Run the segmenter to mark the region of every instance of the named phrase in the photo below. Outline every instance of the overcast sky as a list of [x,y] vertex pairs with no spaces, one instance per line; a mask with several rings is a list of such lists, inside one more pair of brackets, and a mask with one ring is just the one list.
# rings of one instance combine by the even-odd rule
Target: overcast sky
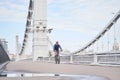
[[[93,39],[97,34],[103,30],[103,29],[109,22],[113,17],[120,9],[120,0],[47,0],[47,11],[48,17],[48,28],[53,28],[53,31],[49,36],[52,42],[55,43],[55,41],[59,41],[62,47],[71,51],[77,50]],[[20,43],[22,43],[25,27],[27,16],[29,0],[0,0],[0,38],[4,38],[8,41],[9,49],[10,52],[13,53],[15,52],[15,36],[18,35],[19,35],[20,41]],[[116,34],[120,36],[118,33],[118,29],[120,32],[120,20],[118,20],[118,21],[115,26],[116,26],[117,30]],[[118,37],[118,41],[120,44],[120,37]]]

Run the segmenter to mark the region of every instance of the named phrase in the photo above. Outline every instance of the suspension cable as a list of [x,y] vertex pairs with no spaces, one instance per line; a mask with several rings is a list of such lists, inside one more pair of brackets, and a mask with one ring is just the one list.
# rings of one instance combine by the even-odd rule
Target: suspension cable
[[28,15],[27,18],[26,27],[25,31],[24,36],[22,47],[20,52],[19,55],[23,54],[24,51],[26,47],[27,43],[28,35],[30,31],[32,22],[32,18],[33,10],[33,2],[34,1],[30,0],[29,5]]
[[109,30],[110,30],[110,29],[113,25],[114,24],[116,23],[120,16],[120,9],[115,16],[113,18],[108,24],[102,31],[103,32],[101,32],[91,41],[86,45],[80,49],[72,53],[75,54],[76,54],[81,52],[88,48],[90,46],[94,44],[92,43],[94,43],[99,39]]

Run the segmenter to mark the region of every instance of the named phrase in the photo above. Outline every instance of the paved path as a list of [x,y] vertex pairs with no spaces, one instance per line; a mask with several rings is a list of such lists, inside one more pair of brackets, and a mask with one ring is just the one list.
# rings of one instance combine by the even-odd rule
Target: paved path
[[[23,61],[19,62],[10,62],[7,66],[7,70],[10,71],[28,72],[32,72],[32,73],[36,72],[41,73],[52,73],[67,74],[71,74],[86,75],[94,75],[106,77],[112,80],[120,80],[120,67],[115,67],[101,66],[97,66],[81,65],[65,64],[60,64],[48,63],[36,62],[26,61]],[[68,78],[61,79],[59,78],[57,79],[53,77],[33,77],[31,78],[11,78],[13,79],[9,78],[0,78],[0,80],[72,80]]]

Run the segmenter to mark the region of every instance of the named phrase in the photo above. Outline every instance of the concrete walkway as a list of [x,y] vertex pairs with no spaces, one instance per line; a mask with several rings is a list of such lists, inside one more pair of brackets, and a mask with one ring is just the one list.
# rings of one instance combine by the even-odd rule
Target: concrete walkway
[[[93,75],[106,77],[110,79],[111,80],[120,80],[120,67],[116,67],[100,66],[96,66],[82,65],[66,64],[58,64],[50,63],[36,62],[26,61],[23,61],[19,62],[10,62],[7,66],[7,70],[10,71],[26,72],[37,73],[52,73],[65,74],[69,74],[84,75]],[[66,78],[62,79],[64,78],[61,79],[60,77],[56,78],[52,77],[33,77],[29,78],[0,78],[0,80],[71,80],[73,79]]]

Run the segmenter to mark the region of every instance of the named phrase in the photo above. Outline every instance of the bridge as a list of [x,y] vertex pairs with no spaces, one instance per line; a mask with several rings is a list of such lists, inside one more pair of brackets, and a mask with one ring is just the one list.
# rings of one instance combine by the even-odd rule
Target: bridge
[[[49,53],[48,45],[49,43],[53,45],[49,39],[50,38],[46,35],[51,32],[52,29],[47,29],[47,25],[46,6],[46,0],[30,0],[28,13],[25,30],[24,37],[21,49],[20,50],[18,45],[19,43],[18,36],[16,36],[16,52],[17,56],[16,57],[16,61],[10,61],[10,60],[1,42],[0,43],[0,77],[1,75],[0,80],[20,80],[18,79],[25,80],[41,80],[39,79],[46,80],[119,80],[120,78],[120,55],[119,44],[118,40],[119,34],[117,37],[116,30],[117,29],[119,29],[119,26],[115,26],[115,25],[119,19],[120,15],[120,10],[118,10],[118,11],[115,15],[104,28],[101,32],[100,32],[89,42],[86,45],[75,51],[70,53],[66,52],[65,51],[61,52],[60,58],[61,64],[55,64],[54,57],[55,56],[47,56]],[[33,41],[32,48],[32,54],[28,56],[26,51],[31,33],[33,35],[32,40]],[[110,44],[110,40],[111,36],[113,39],[113,44]],[[112,33],[110,33],[112,30],[114,35],[109,35]],[[105,41],[107,37],[107,44],[103,42]],[[50,53],[53,54],[53,52]]]

